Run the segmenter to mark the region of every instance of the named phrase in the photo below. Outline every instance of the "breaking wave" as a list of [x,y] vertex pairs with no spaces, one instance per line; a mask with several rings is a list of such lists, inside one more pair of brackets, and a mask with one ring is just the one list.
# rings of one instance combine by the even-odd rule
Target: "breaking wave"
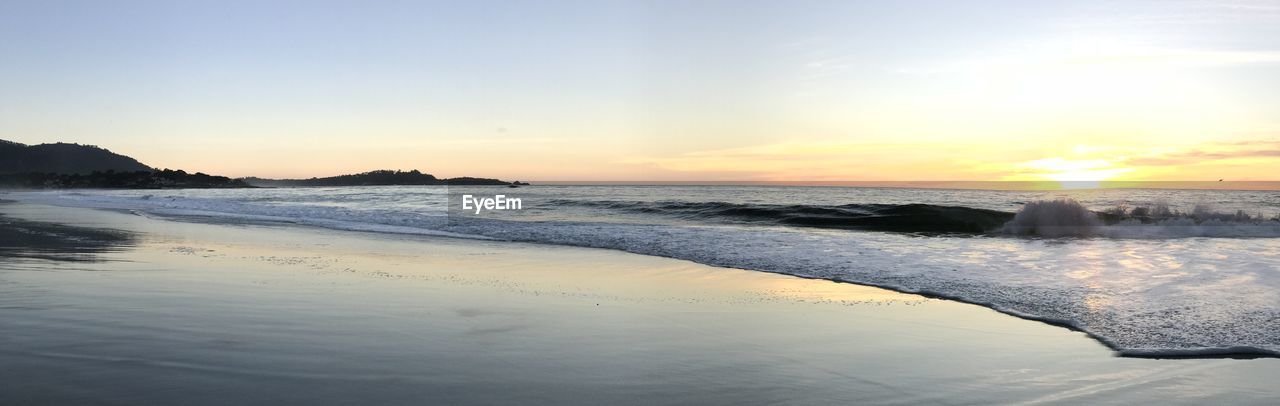
[[1130,209],[1123,206],[1100,212],[1092,211],[1079,202],[1069,199],[1027,202],[997,233],[1011,235],[1050,237],[1162,238],[1216,237],[1233,238],[1269,238],[1280,237],[1280,219],[1248,214],[1241,211],[1230,213],[1215,212],[1203,205],[1197,205],[1192,211],[1186,212],[1170,209],[1167,205],[1141,206]]
[[1077,236],[1090,236],[1095,235],[1103,223],[1095,213],[1076,201],[1067,199],[1036,201],[1027,203],[1006,223],[998,231],[1002,233],[1018,235],[1034,235],[1048,237]]
[[1000,211],[965,207],[924,204],[849,204],[836,206],[747,204],[712,202],[661,201],[657,202],[553,200],[551,204],[585,206],[639,213],[672,216],[691,220],[730,221],[747,223],[819,228],[942,234],[977,234],[996,229],[1015,215]]
[[1164,205],[1119,207],[1104,211],[1095,211],[1072,199],[1028,201],[1016,213],[967,207],[924,204],[791,205],[672,201],[612,201],[556,199],[548,203],[559,206],[576,206],[641,214],[665,216],[700,222],[723,222],[815,228],[913,233],[927,235],[960,234],[1057,238],[1068,237],[1137,238],[1236,237],[1280,237],[1280,220],[1241,212],[1223,213],[1213,211],[1206,206],[1198,206],[1190,211],[1177,211]]

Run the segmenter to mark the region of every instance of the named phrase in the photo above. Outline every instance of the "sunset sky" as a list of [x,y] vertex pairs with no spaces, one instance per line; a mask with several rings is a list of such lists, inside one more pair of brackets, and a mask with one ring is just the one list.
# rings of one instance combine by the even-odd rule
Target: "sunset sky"
[[27,143],[64,141],[99,145],[157,166],[237,176],[310,177],[388,168],[417,169],[443,176],[480,176],[532,180],[1280,180],[1280,3],[1257,1],[1007,1],[582,1],[327,2],[39,1],[0,3],[0,138]]

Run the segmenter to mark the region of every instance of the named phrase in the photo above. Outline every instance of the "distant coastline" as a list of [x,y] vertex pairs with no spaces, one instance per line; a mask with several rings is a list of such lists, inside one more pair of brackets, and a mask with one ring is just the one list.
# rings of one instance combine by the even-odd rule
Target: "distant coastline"
[[510,182],[497,179],[470,177],[440,178],[419,171],[381,170],[319,178],[299,179],[272,179],[253,177],[234,179],[229,177],[177,170],[153,168],[134,159],[96,146],[67,143],[28,145],[0,139],[0,187],[11,188],[56,189],[83,188],[124,189],[227,188],[335,186],[447,185],[474,185],[519,186],[528,184],[520,181]]
[[376,170],[362,173],[341,175],[321,178],[317,177],[305,179],[270,179],[251,177],[238,179],[250,185],[260,187],[305,187],[328,186],[394,186],[417,185],[490,185],[499,186],[514,185],[518,186],[529,184],[520,181],[510,182],[497,179],[469,177],[441,178],[415,170],[406,171],[396,170]]
[[201,173],[191,174],[181,170],[158,170],[117,172],[113,170],[95,171],[88,174],[45,173],[31,172],[8,174],[0,174],[0,187],[36,189],[138,189],[219,188],[248,188],[252,186],[238,179]]

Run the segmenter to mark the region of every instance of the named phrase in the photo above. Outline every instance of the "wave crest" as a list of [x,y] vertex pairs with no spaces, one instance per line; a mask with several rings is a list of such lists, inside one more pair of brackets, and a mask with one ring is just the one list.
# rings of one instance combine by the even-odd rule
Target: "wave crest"
[[1092,211],[1075,200],[1067,199],[1057,199],[1029,202],[996,232],[1007,235],[1053,237],[1093,237],[1149,239],[1204,237],[1241,238],[1280,238],[1280,219],[1248,214],[1242,211],[1231,213],[1216,212],[1206,205],[1197,205],[1192,211],[1180,211],[1161,204],[1131,208],[1119,207],[1099,212]]
[[1067,199],[1056,199],[1054,200],[1034,201],[1025,204],[1021,210],[1017,212],[1009,222],[1003,225],[999,231],[1003,233],[1017,235],[1035,235],[1047,237],[1057,237],[1074,236],[1085,237],[1097,235],[1099,227],[1103,225],[1097,214],[1075,200]]
[[727,221],[759,224],[817,228],[844,229],[934,234],[980,234],[996,229],[1013,217],[1013,213],[965,207],[922,204],[850,204],[834,206],[820,205],[784,205],[670,201],[645,202],[639,201],[603,201],[553,200],[552,204],[584,206],[646,214],[655,214],[702,221]]
[[719,202],[659,201],[593,201],[558,199],[548,203],[676,218],[700,222],[721,222],[813,228],[898,232],[928,235],[964,234],[977,235],[1054,238],[1091,237],[1137,239],[1186,238],[1190,237],[1267,238],[1280,237],[1280,220],[1240,212],[1220,214],[1201,204],[1191,211],[1182,211],[1159,205],[1094,211],[1083,204],[1068,198],[1027,202],[1015,213],[969,207],[922,204],[874,204],[806,205],[752,204]]

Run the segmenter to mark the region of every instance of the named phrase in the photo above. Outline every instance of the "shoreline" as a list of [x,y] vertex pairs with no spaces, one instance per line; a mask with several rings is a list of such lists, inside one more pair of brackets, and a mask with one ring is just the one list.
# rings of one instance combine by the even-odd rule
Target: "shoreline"
[[[843,282],[708,266],[686,261],[600,249],[422,236],[402,236],[290,226],[179,222],[99,210],[12,203],[0,206],[0,212],[25,221],[56,221],[70,226],[128,231],[137,239],[122,249],[95,253],[99,260],[75,263],[28,258],[0,268],[5,331],[22,331],[0,356],[36,376],[78,376],[95,371],[112,371],[136,378],[169,374],[163,385],[173,391],[198,391],[196,383],[246,388],[246,400],[307,401],[313,394],[290,392],[296,381],[326,382],[333,400],[368,392],[370,381],[385,390],[383,401],[414,399],[413,395],[449,393],[445,401],[476,403],[533,399],[561,403],[689,403],[721,403],[794,399],[790,388],[800,387],[815,401],[939,402],[961,398],[974,402],[1096,401],[1119,402],[1179,397],[1163,386],[1195,381],[1198,394],[1182,401],[1263,402],[1279,394],[1262,378],[1280,371],[1280,360],[1188,359],[1164,360],[1118,357],[1084,333],[1002,314],[990,308]],[[85,386],[112,394],[122,403],[175,400],[147,392],[142,382],[110,380]],[[0,401],[51,401],[62,387],[53,379],[28,389],[6,387]],[[315,357],[344,362],[316,368]],[[31,383],[40,379],[3,376],[7,381]]]
[[[136,213],[128,209],[94,209],[88,207],[53,205],[42,202],[19,202],[28,205],[48,205],[73,210],[105,210],[140,215],[163,222],[186,222],[200,224],[229,224],[262,225],[266,227],[294,227],[335,232],[369,234],[373,236],[409,236],[467,241],[492,241],[550,247],[569,247],[587,250],[601,250],[680,261],[717,268],[782,275],[786,277],[820,280],[828,282],[853,284],[860,287],[869,287],[963,304],[976,306],[1018,319],[1036,322],[1080,333],[1110,350],[1114,356],[1156,360],[1207,359],[1227,359],[1240,360],[1263,359],[1280,359],[1280,352],[1249,346],[1198,348],[1147,350],[1140,348],[1125,350],[1105,337],[1069,320],[1050,318],[1026,313],[988,302],[971,300],[962,296],[925,289],[906,288],[893,284],[825,277],[818,275],[795,274],[765,269],[733,268],[694,259],[607,247],[582,246],[565,243],[513,240],[438,231],[403,231],[394,225],[380,225],[381,230],[343,227],[336,228],[323,225],[291,222],[287,219],[276,219],[265,216],[244,215],[240,218],[217,218],[213,216],[195,215],[195,219],[182,215],[157,215]],[[0,204],[18,201],[0,199]]]

